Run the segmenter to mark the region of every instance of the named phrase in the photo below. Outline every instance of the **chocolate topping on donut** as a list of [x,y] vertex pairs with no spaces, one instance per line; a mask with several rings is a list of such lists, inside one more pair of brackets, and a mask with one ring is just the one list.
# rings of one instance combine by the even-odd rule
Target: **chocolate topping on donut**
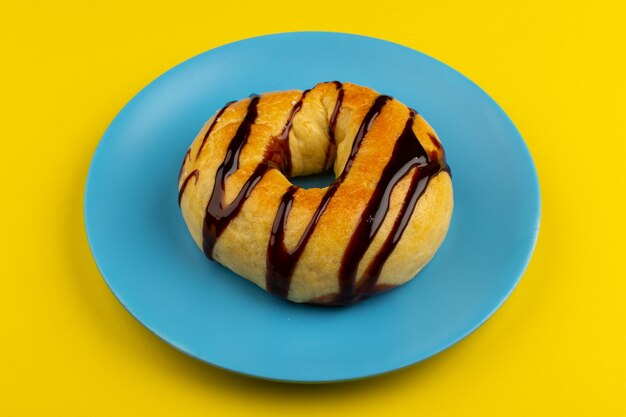
[[337,118],[343,101],[344,93],[343,87],[342,83],[338,81],[333,81],[339,91],[335,106],[332,113],[330,117],[328,130],[330,143],[330,146],[327,148],[326,153],[324,166],[326,167],[331,156],[331,152],[335,152],[336,150],[335,130]]
[[196,154],[196,160],[199,157],[203,149],[208,138],[212,132],[215,126],[219,121],[222,115],[230,105],[234,103],[236,101],[230,101],[216,114],[209,128],[205,134],[200,145]]
[[[182,176],[185,165],[185,164],[190,157],[191,148],[189,148],[186,153],[183,159],[180,170],[178,176],[179,183]],[[182,193],[179,193],[179,202],[182,195]]]
[[253,189],[270,167],[266,164],[260,164],[243,186],[234,201],[225,206],[224,199],[226,180],[238,169],[240,153],[247,142],[251,126],[257,118],[257,105],[260,99],[257,94],[251,97],[246,115],[230,143],[225,157],[217,171],[213,189],[207,205],[203,225],[203,251],[209,259],[213,259],[213,249],[217,240],[232,219],[236,217],[245,201],[249,196]]
[[186,188],[189,181],[194,177],[196,184],[199,176],[199,170],[195,169],[187,175],[187,176],[183,182],[179,191],[178,198],[178,203],[179,207],[180,207],[183,194]]
[[[444,171],[449,171],[441,145],[433,134],[427,133],[436,151],[429,154],[417,138],[413,127],[417,113],[411,109],[408,118],[376,185],[351,234],[339,268],[339,293],[309,301],[318,304],[350,304],[390,288],[388,284],[378,283],[383,267],[399,242],[420,199],[432,178]],[[272,139],[261,161],[245,182],[232,202],[227,205],[224,200],[226,180],[238,170],[240,154],[247,143],[251,128],[258,116],[257,106],[260,100],[258,95],[251,96],[246,113],[229,144],[224,158],[216,171],[214,183],[205,211],[202,230],[202,246],[206,256],[212,259],[216,242],[228,225],[237,215],[255,187],[270,170],[277,169],[288,177],[293,173],[289,141],[294,118],[301,109],[310,90],[306,90],[293,105],[281,133]],[[275,215],[267,247],[265,280],[267,291],[283,298],[288,298],[292,278],[298,262],[337,190],[342,186],[366,137],[386,104],[392,100],[391,96],[381,95],[376,98],[364,117],[351,145],[350,153],[340,174],[327,188],[295,245],[288,250],[285,240],[287,222],[300,188],[291,184],[282,196]],[[407,175],[410,179],[408,191],[392,224],[391,230],[363,273],[363,277],[357,284],[357,270],[388,214],[393,190]],[[336,152],[335,129],[344,98],[343,84],[335,80],[337,91],[335,104],[328,120],[328,139],[324,167],[328,164],[331,153]],[[204,135],[196,153],[197,160],[220,117],[233,102],[229,102],[219,111]],[[179,204],[188,182],[194,177],[197,185],[199,173],[197,169],[187,175],[179,190]],[[189,150],[183,160],[183,166],[189,158]]]

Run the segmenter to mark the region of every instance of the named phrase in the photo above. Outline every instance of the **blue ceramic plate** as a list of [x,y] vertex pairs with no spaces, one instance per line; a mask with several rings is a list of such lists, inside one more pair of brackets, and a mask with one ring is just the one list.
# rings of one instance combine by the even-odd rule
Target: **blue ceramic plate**
[[[525,143],[508,117],[486,93],[458,72],[425,55],[399,45],[367,37],[335,33],[289,33],[248,39],[208,51],[175,67],[147,86],[120,112],[103,137],[92,160],[85,193],[85,222],[90,245],[99,269],[117,298],[141,323],[169,343],[192,356],[222,368],[262,378],[303,382],[336,381],[370,376],[401,368],[429,357],[462,339],[487,319],[511,293],[527,265],[537,237],[540,212],[540,197],[536,172]],[[318,82],[329,80],[351,81],[393,96],[422,113],[442,138],[452,170],[455,204],[451,226],[443,246],[417,279],[400,288],[348,308],[324,308],[292,304],[273,297],[218,264],[207,260],[191,239],[177,205],[177,174],[185,151],[205,121],[227,101],[266,91],[310,88]]]

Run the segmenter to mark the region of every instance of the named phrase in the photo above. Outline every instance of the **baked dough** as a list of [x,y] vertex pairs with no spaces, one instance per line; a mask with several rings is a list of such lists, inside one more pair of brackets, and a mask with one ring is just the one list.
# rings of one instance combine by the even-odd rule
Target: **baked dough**
[[[368,88],[348,83],[326,82],[304,92],[296,90],[266,93],[229,103],[206,122],[185,155],[178,182],[180,207],[192,237],[206,255],[271,293],[292,301],[319,304],[350,304],[409,281],[429,262],[447,233],[453,207],[452,183],[443,149],[435,132],[419,114],[398,101]],[[323,172],[332,167],[337,179],[327,188],[303,189],[292,185],[288,178]]]

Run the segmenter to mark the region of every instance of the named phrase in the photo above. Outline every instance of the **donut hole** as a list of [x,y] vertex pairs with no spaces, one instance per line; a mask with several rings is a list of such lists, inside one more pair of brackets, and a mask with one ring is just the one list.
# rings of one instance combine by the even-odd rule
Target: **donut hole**
[[335,179],[335,175],[332,168],[323,172],[302,176],[292,177],[289,179],[291,183],[299,187],[304,189],[319,188],[324,188],[329,186]]

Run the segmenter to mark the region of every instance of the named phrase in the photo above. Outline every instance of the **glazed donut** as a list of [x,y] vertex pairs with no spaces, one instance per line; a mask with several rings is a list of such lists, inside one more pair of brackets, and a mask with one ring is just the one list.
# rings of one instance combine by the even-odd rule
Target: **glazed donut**
[[[429,262],[447,233],[453,207],[452,183],[443,148],[435,132],[418,113],[391,97],[379,94],[370,88],[335,81],[320,84],[304,92],[296,90],[267,93],[228,103],[207,121],[185,155],[179,176],[179,206],[192,237],[208,258],[216,261],[271,293],[295,302],[338,305],[353,303],[409,281]],[[323,172],[333,166],[336,178],[327,188],[302,189],[291,184],[288,178]]]

